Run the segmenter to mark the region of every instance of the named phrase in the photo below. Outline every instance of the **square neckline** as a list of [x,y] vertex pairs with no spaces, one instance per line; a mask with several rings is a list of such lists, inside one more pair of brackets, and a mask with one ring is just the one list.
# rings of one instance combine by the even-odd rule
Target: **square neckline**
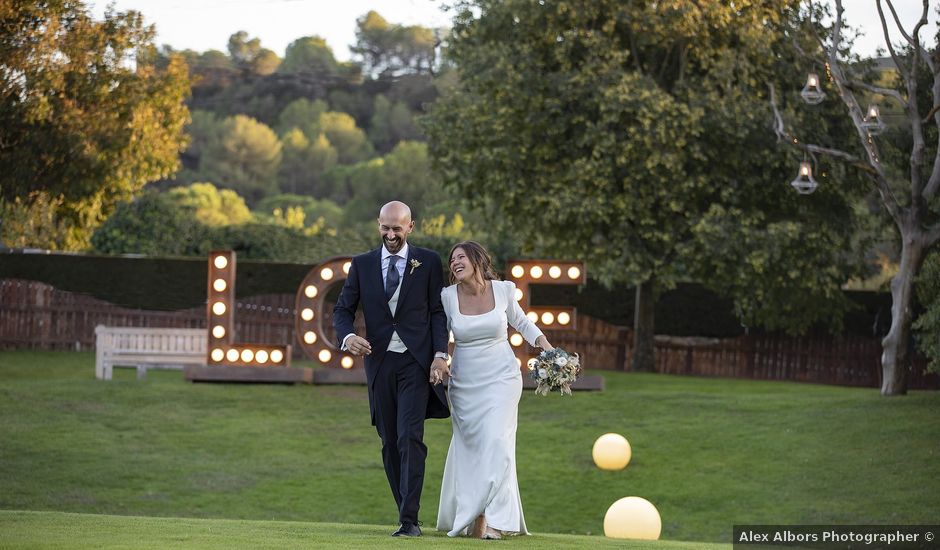
[[464,314],[460,309],[459,295],[458,288],[458,284],[454,284],[454,296],[456,303],[456,309],[458,314],[464,317],[477,317],[489,314],[498,310],[498,304],[496,299],[495,286],[492,280],[488,280],[489,285],[492,293],[493,294],[494,304],[493,308],[485,312],[476,314]]

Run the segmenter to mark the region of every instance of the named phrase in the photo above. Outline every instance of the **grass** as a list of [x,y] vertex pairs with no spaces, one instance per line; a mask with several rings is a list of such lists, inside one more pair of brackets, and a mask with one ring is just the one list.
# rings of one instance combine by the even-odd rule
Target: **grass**
[[[621,496],[642,496],[656,505],[663,519],[663,540],[729,542],[733,524],[800,524],[931,523],[940,507],[940,392],[913,392],[906,397],[882,398],[876,390],[789,383],[600,372],[607,380],[606,392],[540,397],[526,391],[521,404],[516,459],[528,529],[537,533],[601,535],[604,512]],[[318,525],[286,523],[275,528],[287,545],[296,532],[319,531],[322,524],[384,525],[356,528],[357,536],[388,532],[397,517],[381,464],[379,439],[370,425],[365,387],[190,384],[174,371],[150,371],[147,381],[136,381],[134,370],[118,369],[112,382],[95,381],[92,353],[0,351],[0,509],[143,516],[310,522]],[[425,432],[429,452],[421,518],[432,533],[450,427],[449,421],[429,421]],[[49,522],[53,532],[74,521],[91,530],[97,520],[112,529],[161,531],[162,519],[6,514],[1,521],[16,533],[30,522]],[[632,443],[633,459],[623,472],[603,472],[594,467],[591,456],[592,441],[605,432],[620,432]],[[207,534],[214,524],[191,521],[181,534],[209,547],[218,543]],[[238,521],[248,544],[258,525]],[[348,526],[323,528],[326,536],[339,536]]]
[[[50,512],[0,512],[0,530],[3,534],[2,548],[58,548],[71,550],[119,548],[158,549],[186,547],[229,550],[233,548],[318,548],[345,549],[376,548],[441,549],[480,548],[481,541],[464,538],[450,539],[443,533],[427,529],[421,539],[393,539],[387,526],[272,521],[114,516]],[[614,548],[626,550],[725,550],[731,545],[666,541],[627,541],[574,535],[536,534],[525,537],[517,537],[507,541],[514,550],[538,549],[543,550],[592,548],[597,549]],[[41,541],[37,541],[37,533],[41,533]]]

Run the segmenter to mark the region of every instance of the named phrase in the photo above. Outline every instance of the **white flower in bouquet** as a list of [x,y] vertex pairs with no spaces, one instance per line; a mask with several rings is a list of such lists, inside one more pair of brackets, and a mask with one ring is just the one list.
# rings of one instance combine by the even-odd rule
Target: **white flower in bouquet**
[[555,359],[555,364],[562,367],[566,366],[568,363],[568,358],[564,356],[560,356]]
[[538,377],[541,379],[546,379],[548,376],[547,370],[543,368],[539,368],[541,369],[538,369]]

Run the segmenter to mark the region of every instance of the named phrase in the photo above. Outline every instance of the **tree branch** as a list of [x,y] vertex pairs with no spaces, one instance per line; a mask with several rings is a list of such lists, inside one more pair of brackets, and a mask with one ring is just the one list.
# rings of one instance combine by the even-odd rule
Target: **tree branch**
[[898,30],[908,43],[915,49],[917,54],[923,56],[933,72],[937,72],[931,58],[920,44],[919,33],[922,27],[928,23],[928,13],[929,9],[928,0],[923,0],[923,11],[921,17],[915,27],[913,32],[909,35],[904,29],[891,0],[885,0],[891,12]]
[[935,244],[940,240],[940,222],[930,227],[927,232],[925,237],[926,239],[925,248],[929,248]]
[[846,86],[859,88],[894,99],[906,109],[907,107],[907,102],[897,90],[875,86],[856,80],[846,81]]
[[[901,64],[898,56],[891,42],[886,19],[884,13],[881,2],[881,0],[877,0],[876,4],[887,48],[897,69],[906,82],[909,78],[909,74],[905,67]],[[900,26],[899,21],[897,26]]]

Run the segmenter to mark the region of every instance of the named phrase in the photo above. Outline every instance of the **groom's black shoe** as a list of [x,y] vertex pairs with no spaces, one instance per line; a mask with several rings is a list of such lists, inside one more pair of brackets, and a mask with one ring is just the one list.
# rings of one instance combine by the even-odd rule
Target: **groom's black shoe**
[[406,522],[401,524],[400,528],[392,534],[392,536],[399,537],[418,537],[422,535],[420,528],[416,525],[412,523]]

